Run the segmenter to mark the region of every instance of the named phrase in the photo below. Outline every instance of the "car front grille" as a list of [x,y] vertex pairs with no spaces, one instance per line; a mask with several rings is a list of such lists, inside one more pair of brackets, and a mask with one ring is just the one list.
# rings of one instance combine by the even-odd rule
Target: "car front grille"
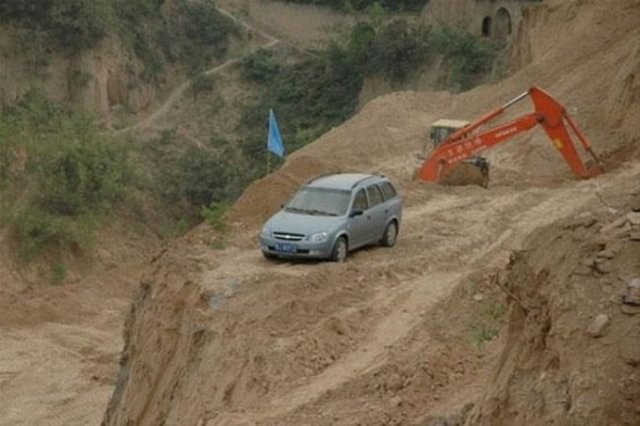
[[283,232],[273,232],[273,237],[278,240],[285,241],[300,241],[306,236],[303,234],[289,233]]

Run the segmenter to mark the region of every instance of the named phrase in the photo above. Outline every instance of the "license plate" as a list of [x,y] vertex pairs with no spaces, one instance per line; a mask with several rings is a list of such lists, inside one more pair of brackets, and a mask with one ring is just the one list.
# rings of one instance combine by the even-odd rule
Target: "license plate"
[[297,250],[296,246],[292,244],[288,244],[278,243],[276,245],[276,250],[282,252],[291,253],[295,253]]

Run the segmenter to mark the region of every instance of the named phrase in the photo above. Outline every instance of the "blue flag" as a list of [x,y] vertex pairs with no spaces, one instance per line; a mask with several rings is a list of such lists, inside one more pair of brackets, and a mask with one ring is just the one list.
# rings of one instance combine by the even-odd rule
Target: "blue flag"
[[269,151],[280,157],[283,157],[285,151],[280,133],[274,111],[270,108],[269,117],[269,126],[267,147]]

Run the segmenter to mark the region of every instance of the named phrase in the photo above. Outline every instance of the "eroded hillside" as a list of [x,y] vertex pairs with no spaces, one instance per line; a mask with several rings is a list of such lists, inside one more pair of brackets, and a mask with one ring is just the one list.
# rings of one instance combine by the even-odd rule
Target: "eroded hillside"
[[[640,7],[635,0],[564,2],[544,1],[525,18],[519,46],[523,67],[507,80],[454,96],[444,92],[401,92],[375,99],[353,118],[288,158],[283,168],[250,186],[234,207],[231,229],[224,240],[204,224],[162,252],[145,275],[127,321],[119,378],[104,419],[104,425],[391,424],[521,424],[565,422],[579,424],[637,424],[640,417],[640,348],[637,344],[640,316],[622,308],[618,296],[632,277],[639,276],[640,117]],[[397,182],[407,205],[399,242],[393,249],[373,248],[354,253],[345,264],[266,262],[255,247],[261,222],[303,181],[316,173],[334,170],[378,171],[389,175]],[[577,182],[539,129],[489,152],[493,167],[492,186],[487,190],[474,187],[452,188],[414,183],[413,176],[430,123],[441,117],[472,119],[523,92],[533,84],[551,91],[576,119],[604,161],[606,173],[591,180]],[[607,314],[610,324],[602,338],[592,338],[584,331],[597,314]],[[531,108],[523,103],[515,114]]]

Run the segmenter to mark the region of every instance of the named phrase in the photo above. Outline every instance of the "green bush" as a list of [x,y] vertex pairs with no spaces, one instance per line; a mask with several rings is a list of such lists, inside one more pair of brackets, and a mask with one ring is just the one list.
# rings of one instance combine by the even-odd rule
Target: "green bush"
[[228,167],[222,156],[212,151],[199,148],[193,147],[188,149],[178,162],[178,168],[180,175],[180,179],[179,183],[180,191],[188,201],[195,205],[208,205],[212,202],[222,200],[227,198],[230,184],[233,179],[233,169]]
[[112,23],[112,10],[109,0],[58,0],[51,3],[48,21],[45,28],[50,30],[57,41],[64,48],[74,52],[93,46],[105,36]]
[[207,67],[213,59],[222,58],[227,52],[232,35],[240,35],[239,28],[227,17],[219,13],[213,2],[205,1],[198,1],[178,0],[176,7],[176,13],[167,21],[171,37],[164,37],[164,43],[165,55],[170,59],[175,58],[179,63],[183,64],[192,75],[196,75]]
[[202,206],[200,213],[202,218],[206,220],[208,224],[216,230],[222,232],[227,229],[227,225],[226,221],[227,213],[230,207],[230,203],[224,201],[220,202],[213,202],[208,206]]
[[433,34],[433,44],[437,52],[443,54],[447,63],[450,68],[448,79],[448,83],[450,87],[459,91],[470,89],[476,82],[490,71],[493,60],[495,56],[495,48],[490,45],[487,41],[474,36],[469,33],[455,30],[448,28],[443,28]]
[[241,63],[243,76],[250,81],[261,82],[266,82],[272,80],[281,69],[280,65],[267,50],[260,49],[254,53],[243,58]]
[[25,259],[29,260],[46,248],[53,247],[68,250],[88,250],[94,242],[94,234],[97,223],[95,218],[90,215],[76,216],[63,216],[51,213],[46,210],[33,205],[28,205],[16,210],[12,223],[19,238],[21,254]]
[[431,48],[429,41],[430,32],[424,25],[410,26],[406,20],[399,19],[391,22],[382,28],[370,42],[365,69],[367,75],[383,75],[393,81],[402,82],[412,73],[417,72],[421,66],[427,62]]
[[39,92],[31,91],[19,104],[0,113],[0,135],[9,135],[0,139],[0,183],[5,197],[13,201],[6,207],[9,222],[13,224],[22,243],[23,252],[28,256],[49,245],[55,244],[85,248],[90,245],[97,217],[122,196],[131,177],[126,150],[99,132],[94,120],[77,113],[69,113],[50,101]]
[[85,127],[87,123],[72,123],[69,129],[62,128],[60,132],[47,137],[47,143],[39,144],[31,149],[27,166],[35,181],[39,194],[37,198],[38,204],[48,211],[62,215],[77,215],[87,212],[99,211],[107,207],[123,193],[125,182],[129,179],[126,163],[126,153],[121,147],[107,141],[94,131]]
[[111,4],[109,0],[35,0],[28,1],[18,0],[4,0],[0,5],[0,18],[5,22],[12,22],[36,30],[44,30],[48,32],[62,49],[72,52],[76,52],[93,46],[105,36],[112,22],[113,17]]
[[214,138],[208,146],[204,147],[191,146],[181,153],[163,152],[157,152],[154,162],[163,164],[154,179],[162,189],[161,196],[171,202],[175,203],[185,200],[198,209],[202,206],[207,206],[214,202],[219,202],[235,198],[241,189],[239,170],[242,166],[236,154],[237,148],[233,147],[223,140]]

